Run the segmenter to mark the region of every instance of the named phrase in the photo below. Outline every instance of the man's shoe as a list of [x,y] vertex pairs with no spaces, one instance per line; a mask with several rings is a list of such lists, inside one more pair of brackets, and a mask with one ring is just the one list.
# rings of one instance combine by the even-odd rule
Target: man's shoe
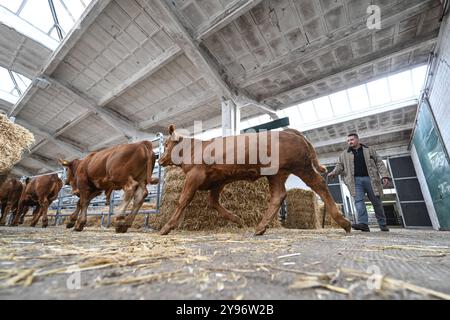
[[382,225],[381,227],[380,225],[380,230],[384,232],[389,232],[390,231],[388,227],[386,225]]
[[359,224],[353,224],[352,227],[353,229],[358,230],[365,232],[370,232],[370,229],[368,225],[366,224],[361,223]]

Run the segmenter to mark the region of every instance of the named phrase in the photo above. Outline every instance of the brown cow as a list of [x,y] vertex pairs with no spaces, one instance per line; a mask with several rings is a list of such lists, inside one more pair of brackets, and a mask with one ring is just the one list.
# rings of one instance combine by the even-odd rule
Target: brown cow
[[[220,194],[226,184],[238,180],[247,180],[254,181],[262,176],[263,169],[267,169],[276,164],[276,170],[266,175],[269,183],[271,195],[269,206],[265,214],[256,229],[255,234],[260,235],[264,234],[270,221],[275,217],[286,195],[285,182],[290,174],[297,175],[313,190],[321,197],[325,204],[327,211],[346,232],[350,232],[351,224],[339,211],[324,180],[318,172],[326,172],[325,168],[319,164],[316,153],[313,147],[301,133],[292,129],[271,133],[250,133],[238,136],[202,141],[191,138],[179,136],[175,131],[175,125],[170,125],[169,130],[169,136],[165,142],[165,151],[158,162],[163,166],[174,165],[180,166],[186,174],[184,186],[176,210],[170,219],[160,231],[161,236],[167,234],[178,225],[183,211],[193,198],[197,190],[210,190],[209,205],[218,211],[221,216],[233,222],[240,224],[240,219],[220,205],[219,200]],[[262,162],[261,157],[254,156],[259,154],[262,150],[268,155],[273,156],[277,163]],[[237,161],[239,152],[238,146],[244,147],[241,153],[241,162]],[[234,161],[229,164],[227,155],[231,157]],[[198,149],[201,153],[199,163],[198,159]],[[264,140],[268,143],[260,147]],[[274,151],[279,155],[276,160]],[[252,162],[248,159],[257,159]],[[221,162],[216,160],[221,158]]]
[[[87,221],[87,210],[91,200],[105,191],[108,199],[112,190],[124,190],[124,198],[122,203],[118,209],[115,220],[116,233],[125,233],[132,224],[148,193],[146,185],[150,183],[154,184],[157,183],[157,179],[152,179],[152,174],[156,159],[153,149],[152,143],[148,141],[142,141],[131,144],[125,144],[112,147],[96,152],[91,153],[84,159],[70,161],[60,160],[60,163],[67,168],[67,177],[66,184],[72,186],[72,192],[80,197],[75,211],[70,217],[67,228],[71,228],[75,226],[75,231],[82,231]],[[126,217],[126,209],[133,198],[133,207],[130,215]]]
[[15,178],[9,178],[0,185],[0,191],[1,213],[0,226],[4,226],[6,223],[6,217],[11,210],[15,216],[18,210],[19,202],[22,192],[23,188],[23,184],[19,180]]
[[43,217],[42,222],[42,227],[45,228],[48,226],[48,222],[47,213],[49,205],[56,199],[63,185],[62,181],[57,174],[50,174],[35,177],[31,179],[27,178],[26,183],[19,202],[19,208],[17,213],[14,217],[14,219],[11,225],[16,227],[19,223],[23,223],[23,219],[30,207],[35,207],[33,214],[33,218],[30,225],[35,228],[41,216]]

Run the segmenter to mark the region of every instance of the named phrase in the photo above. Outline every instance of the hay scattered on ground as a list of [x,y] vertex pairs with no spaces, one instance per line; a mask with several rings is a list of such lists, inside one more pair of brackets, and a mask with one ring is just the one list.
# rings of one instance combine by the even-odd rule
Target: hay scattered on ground
[[33,134],[23,127],[13,123],[5,116],[0,114],[0,174],[3,174],[7,172],[22,158],[23,152],[31,147],[35,140]]
[[[220,203],[229,211],[241,218],[245,227],[255,227],[260,221],[267,208],[269,199],[269,186],[266,178],[264,177],[254,182],[240,181],[231,183],[224,188],[220,198]],[[185,210],[185,217],[179,228],[185,230],[212,230],[222,228],[235,228],[237,226],[218,215],[217,211],[208,207],[208,199],[209,193],[206,191],[197,191],[196,195],[191,203]],[[179,197],[183,187],[185,176],[182,170],[177,167],[167,167],[165,175],[165,183],[160,214],[152,217],[151,222],[152,227],[159,229],[163,227],[175,211]],[[270,226],[279,228],[280,224],[276,217]]]
[[[374,262],[355,265],[349,262],[335,265],[327,254],[317,255],[309,249],[311,245],[321,247],[331,245],[336,239],[353,243],[363,242],[362,246],[377,252],[380,258],[384,257],[386,251],[403,257],[406,250],[415,265],[434,261],[423,257],[424,252],[450,252],[449,246],[421,245],[413,239],[410,245],[402,245],[402,234],[382,240],[378,237],[370,238],[350,237],[335,229],[306,231],[280,229],[274,230],[269,238],[252,238],[250,230],[221,233],[179,231],[165,238],[153,233],[114,234],[114,230],[96,230],[77,233],[61,227],[43,230],[0,228],[0,289],[5,296],[31,290],[37,298],[62,298],[87,297],[115,298],[122,297],[125,291],[135,292],[137,286],[142,286],[139,290],[153,286],[145,293],[162,290],[166,298],[186,298],[183,294],[189,293],[188,299],[216,298],[231,299],[255,298],[263,297],[262,287],[277,290],[281,298],[358,299],[375,298],[394,299],[415,299],[419,298],[450,299],[449,290],[437,285],[436,277],[445,281],[445,270],[438,270],[433,281],[411,275],[398,279],[391,276],[389,270],[380,269],[381,273],[369,273],[366,268]],[[78,271],[82,272],[81,290],[72,291],[65,288],[68,277]],[[432,262],[441,266],[448,265],[448,260]],[[168,285],[173,292],[163,291]],[[374,286],[369,288],[367,284],[369,279]],[[288,268],[284,261],[292,261]],[[104,286],[109,286],[106,295]],[[355,251],[353,246],[348,251]]]

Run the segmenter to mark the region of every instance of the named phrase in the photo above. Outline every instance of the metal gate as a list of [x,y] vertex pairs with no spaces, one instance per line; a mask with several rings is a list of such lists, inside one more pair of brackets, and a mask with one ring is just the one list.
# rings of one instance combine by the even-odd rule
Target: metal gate
[[[75,209],[79,198],[73,195],[71,186],[63,186],[57,198],[49,207],[49,224],[54,225],[60,225],[65,217],[70,216]],[[122,200],[123,195],[123,191],[113,191],[111,195],[110,206],[106,212],[106,198],[104,194],[97,197],[92,200],[88,208],[88,216],[96,216],[101,217],[101,226],[109,228],[111,225],[111,218],[114,214],[115,206],[119,204]],[[163,187],[163,168],[156,162],[153,174],[158,176],[159,181],[157,185],[148,185],[147,188],[149,193],[145,200],[143,206],[150,203],[154,209],[144,210],[139,210],[138,215],[142,214],[146,215],[144,228],[149,228],[149,214],[158,214],[160,210]],[[158,159],[163,152],[163,136],[160,132],[152,142],[158,142],[158,148],[156,154]],[[66,171],[63,170],[46,174],[47,175],[57,173],[60,178],[65,182],[65,177]],[[10,215],[8,224],[9,224],[13,215]],[[56,213],[51,214],[52,211]],[[38,176],[33,176],[33,178]]]
[[403,223],[405,227],[431,227],[432,225],[416,173],[412,160],[410,156],[401,156],[397,157],[392,157],[388,158],[388,165],[393,181],[394,186],[396,190],[396,195],[397,203]]

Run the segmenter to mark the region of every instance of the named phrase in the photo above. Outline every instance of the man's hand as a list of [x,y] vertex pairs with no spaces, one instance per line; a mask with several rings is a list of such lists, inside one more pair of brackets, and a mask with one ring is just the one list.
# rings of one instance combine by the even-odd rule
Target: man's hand
[[385,177],[383,179],[382,177],[382,182],[384,187],[388,187],[390,184],[390,179]]
[[328,178],[330,179],[334,179],[336,176],[334,172],[330,172],[329,174],[328,172]]

